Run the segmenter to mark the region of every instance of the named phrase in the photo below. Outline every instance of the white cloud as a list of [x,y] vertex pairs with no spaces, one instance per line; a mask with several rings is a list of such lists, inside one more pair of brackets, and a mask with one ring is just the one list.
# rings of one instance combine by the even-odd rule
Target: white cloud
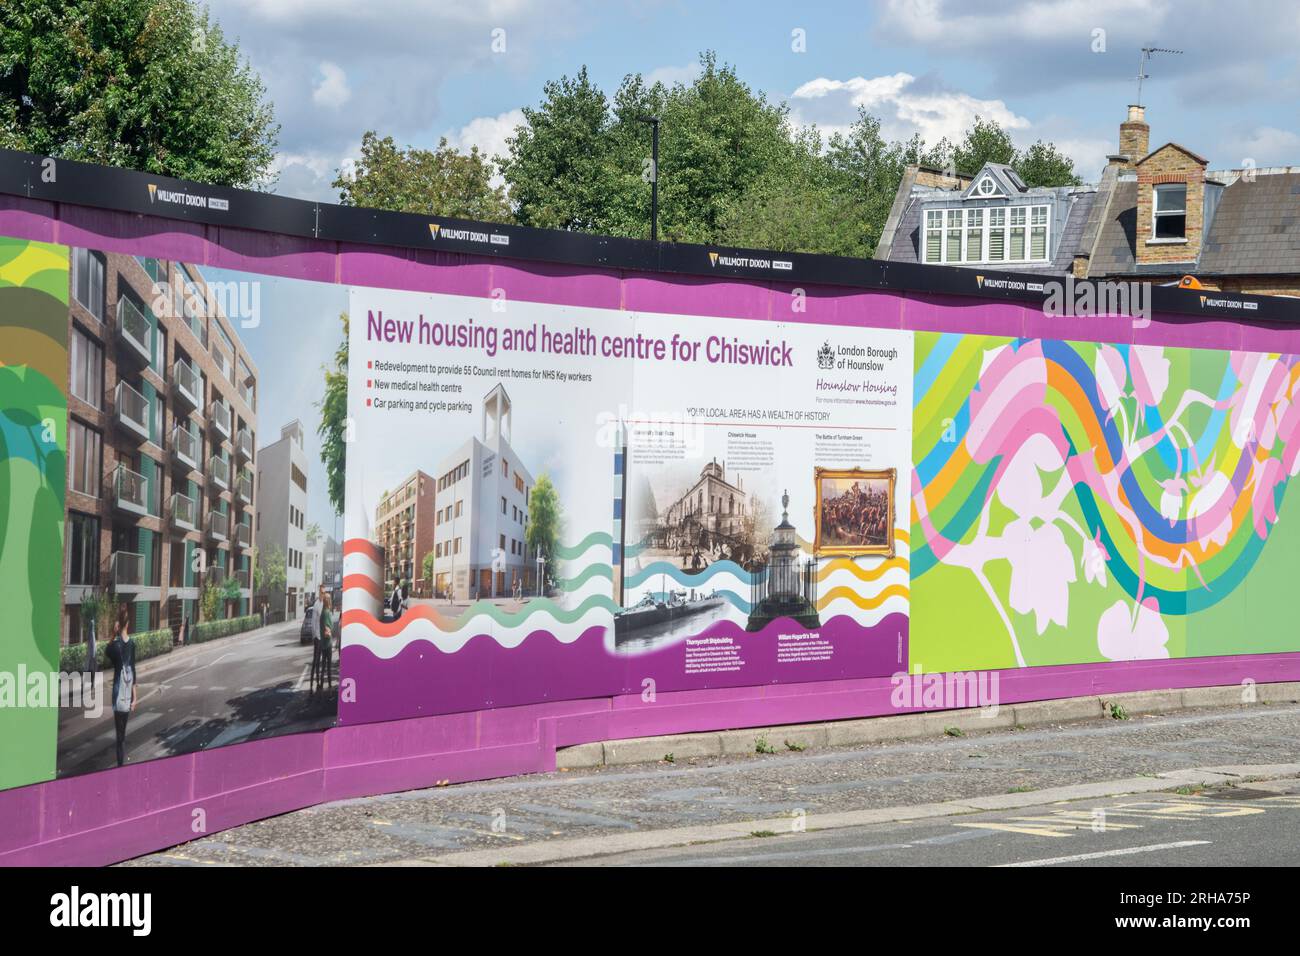
[[959,139],[977,116],[994,121],[1009,131],[1021,131],[1030,128],[1029,120],[1015,113],[1001,99],[981,99],[965,93],[936,89],[933,84],[920,83],[912,74],[900,73],[872,78],[857,77],[841,80],[820,77],[802,84],[791,95],[789,103],[794,122],[804,124],[815,122],[825,135],[846,130],[856,120],[859,107],[880,119],[884,136],[888,139],[907,139],[917,133],[929,144],[946,137],[951,141]]
[[1259,168],[1271,166],[1296,165],[1300,154],[1300,136],[1294,132],[1269,126],[1258,126],[1243,132],[1221,144],[1215,152],[1234,168],[1249,165]]
[[333,62],[325,61],[320,64],[319,72],[321,80],[314,88],[312,94],[313,101],[319,106],[331,109],[338,109],[351,99],[352,93],[345,71]]
[[477,117],[456,131],[446,134],[449,144],[466,153],[473,146],[477,146],[480,151],[490,158],[507,154],[506,139],[514,134],[515,128],[524,123],[524,115],[522,109],[513,109],[495,116]]
[[662,66],[654,69],[644,75],[643,79],[647,85],[652,85],[657,82],[661,82],[670,87],[677,84],[689,85],[699,76],[702,68],[698,62],[677,66]]

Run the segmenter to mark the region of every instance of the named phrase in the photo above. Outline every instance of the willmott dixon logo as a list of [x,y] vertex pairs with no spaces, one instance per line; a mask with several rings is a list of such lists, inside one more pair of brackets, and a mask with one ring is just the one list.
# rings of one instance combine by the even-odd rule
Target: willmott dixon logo
[[440,224],[430,223],[429,228],[431,235],[431,239],[437,240],[440,228]]
[[984,276],[979,274],[976,275],[977,285],[982,288],[984,280]]
[[151,204],[155,203],[157,188],[155,184],[148,184],[148,190]]
[[719,257],[718,253],[714,251],[710,251],[708,254],[710,259],[711,266],[716,266]]

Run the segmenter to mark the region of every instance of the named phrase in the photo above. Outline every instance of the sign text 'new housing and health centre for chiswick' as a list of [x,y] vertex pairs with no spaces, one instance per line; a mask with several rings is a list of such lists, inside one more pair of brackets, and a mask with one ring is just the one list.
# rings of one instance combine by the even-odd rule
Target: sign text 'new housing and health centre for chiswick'
[[[0,862],[109,862],[191,838],[192,808],[202,805],[208,832],[325,800],[552,768],[557,748],[596,740],[895,713],[904,675],[976,675],[1006,703],[1097,692],[1297,679],[1300,655],[1289,579],[1300,558],[1300,504],[1288,488],[1300,467],[1300,310],[1293,301],[1154,288],[1146,315],[1052,316],[1043,281],[964,269],[608,239],[322,205],[99,168],[0,153],[0,603]],[[113,715],[114,631],[123,619],[135,645],[137,708],[123,721]],[[327,601],[340,639],[324,650],[311,627]],[[906,698],[904,709],[946,706],[939,693]]]

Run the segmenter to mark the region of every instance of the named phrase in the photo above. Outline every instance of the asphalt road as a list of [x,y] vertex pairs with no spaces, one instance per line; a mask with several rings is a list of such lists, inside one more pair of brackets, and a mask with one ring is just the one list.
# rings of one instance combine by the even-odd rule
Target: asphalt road
[[1212,788],[1192,794],[1165,793],[1044,804],[1025,808],[926,821],[853,827],[811,833],[758,831],[750,839],[686,847],[615,854],[555,865],[680,867],[763,866],[951,866],[1031,867],[1064,866],[1102,867],[1114,865],[1159,867],[1246,866],[1300,866],[1300,780]]
[[[1085,720],[1062,725],[842,748],[722,757],[521,777],[352,800],[310,808],[219,833],[125,865],[321,865],[438,862],[459,851],[504,851],[546,841],[645,833],[675,828],[823,815],[1016,793],[1203,767],[1300,762],[1300,706],[1282,704]],[[1054,838],[998,828],[962,826],[951,820],[755,838],[663,853],[683,861],[795,852],[770,862],[926,862],[932,865],[1023,861],[1133,845],[1205,840],[1214,850],[1199,844],[1147,851],[1130,859],[1144,863],[1239,859],[1299,862],[1300,829],[1294,808],[1277,801],[1274,810],[1235,817],[1155,817],[1137,829],[1114,827],[1108,835],[1092,834],[1091,804],[1085,826]],[[653,862],[609,855],[602,863]],[[1147,794],[1123,799],[1152,802],[1166,797]]]
[[[294,621],[175,650],[138,664],[138,707],[127,722],[128,763],[200,750],[269,735],[322,728],[330,724],[337,709],[333,696],[310,694],[311,645],[298,642],[300,622]],[[81,709],[61,709],[57,768],[59,776],[105,769],[116,765],[114,724],[110,706],[112,670],[105,673],[103,713],[91,718]]]

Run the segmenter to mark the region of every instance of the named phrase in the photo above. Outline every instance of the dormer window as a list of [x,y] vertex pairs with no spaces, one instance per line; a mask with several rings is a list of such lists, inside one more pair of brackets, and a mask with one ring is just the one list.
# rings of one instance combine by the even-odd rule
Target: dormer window
[[1050,205],[1019,205],[1014,206],[926,209],[923,242],[923,258],[926,263],[1025,263],[1046,262],[1050,254]]
[[1185,183],[1155,185],[1152,210],[1153,232],[1153,240],[1186,240],[1186,209],[1187,187]]

